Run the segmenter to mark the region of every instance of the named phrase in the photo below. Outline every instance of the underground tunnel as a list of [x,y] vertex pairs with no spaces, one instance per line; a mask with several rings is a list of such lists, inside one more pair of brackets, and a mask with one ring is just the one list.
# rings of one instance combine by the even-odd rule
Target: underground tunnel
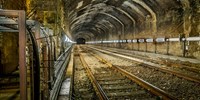
[[200,0],[16,0],[0,0],[0,100],[9,100],[13,99],[20,100],[64,100],[68,99],[83,100],[91,100],[95,99],[106,100],[113,99],[124,100],[129,100],[133,99],[140,100],[178,100],[200,100],[200,13]]

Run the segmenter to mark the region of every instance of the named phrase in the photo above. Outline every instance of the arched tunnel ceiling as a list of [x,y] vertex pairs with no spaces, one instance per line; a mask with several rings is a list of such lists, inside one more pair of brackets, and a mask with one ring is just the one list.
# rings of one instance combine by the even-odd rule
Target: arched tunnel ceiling
[[120,34],[135,33],[134,30],[138,30],[144,25],[145,21],[149,20],[154,28],[153,32],[156,32],[157,26],[157,21],[162,14],[166,11],[170,9],[177,8],[181,6],[181,1],[179,0],[64,0],[66,16],[68,23],[69,31],[71,35],[74,40],[78,38],[84,38],[87,40],[101,39],[101,38],[106,36],[109,34],[118,35]]

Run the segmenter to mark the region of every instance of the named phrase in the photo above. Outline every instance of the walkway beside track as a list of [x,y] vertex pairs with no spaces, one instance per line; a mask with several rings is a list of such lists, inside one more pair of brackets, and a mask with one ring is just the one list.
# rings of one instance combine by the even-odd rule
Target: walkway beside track
[[73,50],[72,48],[71,56],[69,64],[67,68],[66,74],[64,75],[66,75],[65,79],[62,84],[58,98],[58,100],[70,100],[69,97],[70,99],[70,94],[71,82],[71,78],[73,70],[73,68],[74,62],[73,64],[74,60],[73,62],[74,57],[73,54]]
[[110,49],[108,48],[119,50],[123,50],[127,52],[130,52],[130,54],[134,54],[147,56],[157,58],[161,58],[174,60],[187,61],[193,63],[200,63],[200,60],[198,59],[186,58],[177,56],[167,55],[155,53],[146,52],[138,51],[123,49],[108,47],[94,46],[91,47],[101,48]]

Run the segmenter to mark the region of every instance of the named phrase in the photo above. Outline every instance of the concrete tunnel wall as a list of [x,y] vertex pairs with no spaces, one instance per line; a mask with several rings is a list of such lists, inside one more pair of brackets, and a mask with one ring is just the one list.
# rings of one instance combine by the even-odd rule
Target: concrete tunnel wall
[[[48,3],[51,4],[62,5],[55,9],[52,5],[47,7],[50,12],[56,10],[58,14],[55,18],[55,22],[58,22],[58,24],[52,24],[52,28],[56,29],[55,34],[60,33],[59,29],[63,29],[71,39],[75,41],[79,38],[83,38],[87,41],[113,40],[129,39],[152,38],[168,38],[191,37],[200,37],[200,4],[199,0],[61,0],[58,1],[54,0],[50,0],[55,3]],[[168,54],[182,56],[183,46],[183,42],[171,42],[169,43],[158,43],[156,47],[156,52],[158,53],[167,54],[167,47],[169,46]],[[188,48],[187,57],[191,57],[200,58],[200,42],[187,42],[186,44]],[[132,44],[124,44],[121,48],[138,50],[142,51],[146,51],[146,43],[140,43],[139,48],[137,43]],[[17,5],[13,7],[12,3],[8,3],[9,1],[5,0],[0,2],[3,8],[8,9],[27,9],[31,10],[31,7],[27,6],[19,6]],[[27,1],[20,0],[19,5],[26,4],[37,5],[37,1],[39,3],[43,2],[43,0],[40,2],[36,0],[25,0]],[[147,43],[148,52],[155,52],[155,43]],[[38,9],[39,11],[43,10],[48,13],[44,8],[39,6],[36,10]],[[38,16],[43,20],[43,15],[36,15],[36,19],[38,20]],[[114,47],[116,44],[108,44]],[[39,14],[39,12],[36,13]]]
[[[86,39],[86,41],[114,40],[129,39],[152,38],[168,38],[191,37],[196,37],[200,36],[200,25],[199,21],[200,17],[200,4],[198,0],[122,0],[83,0],[76,0],[74,3],[73,0],[68,0],[65,4],[65,10],[68,11],[68,24],[69,30],[73,38],[81,37]],[[147,43],[148,50],[146,50],[146,43],[140,43],[138,49],[138,44],[122,44],[121,48],[138,50],[140,51],[155,52],[165,54],[169,54],[173,55],[182,56],[183,54],[183,42],[170,42],[168,43]],[[200,42],[187,42],[186,44],[188,49],[187,53],[187,57],[193,57],[200,58]],[[104,46],[109,46],[114,47],[116,44],[104,44]]]

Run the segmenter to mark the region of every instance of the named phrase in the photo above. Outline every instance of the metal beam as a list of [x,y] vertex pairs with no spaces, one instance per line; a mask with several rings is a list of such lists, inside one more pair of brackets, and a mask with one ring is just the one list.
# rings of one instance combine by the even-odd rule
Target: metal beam
[[25,15],[25,11],[19,10],[0,10],[0,16],[14,17],[18,18],[19,35],[19,62],[20,78],[20,100],[27,100],[27,77],[26,62],[25,50],[26,46],[26,24],[25,19],[26,21]]
[[14,20],[9,18],[0,18],[0,25],[11,25],[9,24],[13,25],[17,25],[18,24],[17,21]]
[[19,32],[19,31],[8,27],[2,26],[0,26],[0,32]]
[[20,74],[20,96],[21,100],[26,100],[27,98],[27,76],[26,61],[26,56],[25,51],[26,53],[25,49],[26,51],[25,47],[26,49],[26,20],[25,22],[26,18],[25,11],[20,11],[18,12],[19,14],[18,24],[19,28],[19,55],[20,59],[19,57]]
[[4,16],[13,17],[18,17],[19,16],[19,12],[21,11],[18,10],[0,10],[0,16]]

